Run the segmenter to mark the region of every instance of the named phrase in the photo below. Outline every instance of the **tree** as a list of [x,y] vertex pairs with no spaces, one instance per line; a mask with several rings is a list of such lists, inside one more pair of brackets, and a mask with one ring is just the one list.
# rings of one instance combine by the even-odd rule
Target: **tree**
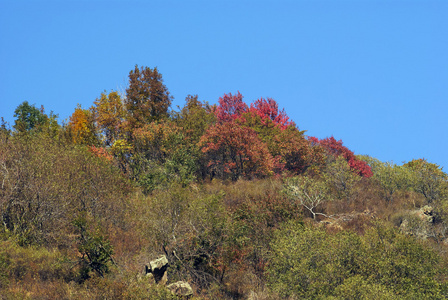
[[94,118],[97,126],[105,136],[105,145],[112,145],[115,140],[119,139],[121,131],[121,127],[124,120],[125,115],[124,104],[122,99],[118,92],[111,92],[107,95],[106,93],[102,93],[101,96],[94,101],[94,105],[91,110],[92,110],[94,114]]
[[323,299],[333,294],[335,288],[343,282],[345,278],[355,275],[358,267],[358,260],[361,242],[357,235],[348,231],[332,235],[328,234],[321,228],[314,228],[295,221],[285,222],[274,234],[274,238],[271,242],[271,255],[267,273],[268,284],[271,289],[279,294],[279,299]]
[[57,122],[57,116],[51,112],[48,116],[45,111],[42,105],[40,109],[36,109],[35,105],[30,105],[26,100],[17,107],[15,111],[14,116],[16,118],[14,127],[16,131],[20,133],[29,132],[44,132],[48,134],[53,137],[55,136],[60,128]]
[[171,121],[165,120],[166,121],[153,122],[135,130],[134,135],[134,150],[133,157],[134,163],[132,164],[134,176],[144,188],[145,193],[150,192],[158,186],[165,187],[171,183],[175,182],[179,182],[185,185],[194,180],[197,167],[197,157],[194,151],[195,146],[185,136],[181,128],[177,126]]
[[218,105],[215,113],[217,118],[219,122],[226,122],[234,120],[241,116],[248,109],[247,105],[243,101],[243,97],[239,91],[234,95],[230,94],[224,94],[224,96],[219,98],[219,105]]
[[201,139],[199,143],[201,150],[207,157],[209,171],[212,177],[217,176],[223,178],[229,177],[235,181],[240,177],[250,178],[253,177],[262,177],[271,174],[274,164],[273,159],[268,150],[266,144],[261,141],[254,130],[239,125],[234,122],[228,122],[224,123],[218,123],[208,129],[206,133]]
[[349,202],[351,201],[355,191],[355,187],[359,181],[360,182],[362,178],[352,171],[348,163],[342,156],[336,158],[336,160],[332,161],[327,164],[322,177],[328,185],[330,189],[334,192],[337,198],[342,200],[343,199]]
[[404,164],[404,167],[412,172],[411,176],[411,180],[412,188],[417,192],[422,194],[427,200],[430,203],[443,199],[448,196],[448,175],[436,164],[427,162],[427,160],[423,159],[416,159]]
[[312,215],[315,220],[317,215],[321,215],[327,217],[329,217],[323,213],[317,212],[316,209],[324,203],[332,200],[329,191],[327,184],[323,181],[315,179],[312,179],[306,176],[302,176],[298,177],[294,177],[287,179],[284,189],[285,194],[294,202],[302,206],[308,210]]
[[163,83],[162,74],[160,74],[157,68],[152,69],[148,67],[141,67],[141,69],[136,65],[134,70],[131,70],[129,74],[129,86],[126,90],[127,98],[126,96],[125,103],[126,109],[128,113],[128,118],[130,129],[142,127],[143,125],[163,118],[168,116],[168,108],[170,107],[172,98],[167,88]]
[[17,131],[22,132],[29,131],[45,123],[46,117],[43,112],[43,108],[40,110],[35,107],[35,105],[31,105],[27,102],[29,101],[25,101],[19,105],[14,112],[14,117],[16,118],[14,127]]
[[112,166],[109,162],[90,153],[87,147],[63,144],[45,134],[26,136],[17,136],[6,142],[0,141],[0,200],[0,221],[2,225],[0,231],[6,230],[15,236],[21,244],[68,245],[70,241],[72,230],[70,223],[79,212],[84,212],[96,221],[105,220],[109,224],[122,224],[126,199],[126,194],[129,190],[128,182],[124,179],[119,171]]
[[275,171],[281,174],[284,170],[297,174],[302,172],[308,168],[312,163],[310,142],[306,140],[304,135],[305,131],[302,131],[297,128],[294,122],[290,121],[284,110],[279,111],[278,106],[275,100],[270,98],[266,99],[261,98],[250,105],[250,107],[246,112],[241,114],[235,121],[237,123],[254,130],[262,141],[267,144],[270,154],[275,158]]
[[67,126],[69,134],[73,142],[77,144],[90,145],[94,145],[98,144],[98,138],[96,133],[96,129],[94,125],[94,121],[92,112],[88,110],[80,108],[82,107],[78,103],[78,106],[70,117],[69,122]]
[[298,129],[293,125],[291,125],[282,130],[277,134],[273,136],[273,142],[270,148],[271,154],[278,159],[277,162],[285,169],[295,174],[299,174],[303,172],[313,165],[315,158],[312,151],[311,145],[304,135],[304,131]]
[[211,106],[207,102],[203,102],[199,101],[197,95],[188,95],[185,100],[185,104],[183,108],[178,112],[173,114],[173,118],[175,122],[178,126],[182,128],[186,136],[190,138],[192,143],[198,143],[200,138],[213,123],[215,123],[216,119],[215,115]]
[[315,137],[309,137],[309,139],[313,145],[318,145],[322,147],[326,150],[327,154],[336,158],[337,157],[342,156],[348,163],[350,167],[354,172],[363,177],[367,178],[372,176],[373,174],[370,168],[367,163],[361,160],[357,159],[353,152],[343,145],[342,140],[337,141],[333,136],[331,137],[320,140]]
[[365,156],[361,156],[360,159],[367,162],[371,168],[373,172],[373,177],[378,183],[381,188],[384,198],[388,201],[392,201],[395,193],[399,190],[405,190],[409,187],[410,171],[403,166],[399,166],[391,162],[382,162],[377,159],[370,157]]
[[283,108],[280,112],[277,102],[271,98],[263,99],[265,98],[261,98],[256,101],[250,105],[249,111],[253,112],[261,117],[261,121],[264,125],[268,121],[272,122],[277,126],[278,126],[283,130],[290,126],[295,124],[290,121]]
[[79,233],[78,242],[78,250],[81,255],[80,262],[81,266],[80,273],[81,281],[83,281],[90,278],[90,271],[95,271],[99,276],[104,277],[104,274],[109,272],[109,263],[113,261],[112,254],[113,256],[113,248],[109,241],[98,232],[93,233],[88,230],[87,220],[83,215],[73,221],[73,224]]

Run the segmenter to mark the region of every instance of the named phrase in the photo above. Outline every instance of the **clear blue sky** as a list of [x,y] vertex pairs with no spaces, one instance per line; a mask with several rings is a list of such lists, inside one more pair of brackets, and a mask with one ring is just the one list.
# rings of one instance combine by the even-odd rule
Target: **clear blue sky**
[[357,154],[367,154],[384,161],[399,163],[416,158],[425,158],[448,169],[448,1],[335,1],[243,1],[19,1],[0,0],[0,115],[13,125],[13,110],[25,100],[59,114],[60,121],[68,118],[78,103],[87,109],[103,91],[125,90],[128,72],[136,65],[159,68],[166,85],[174,97],[173,107],[182,106],[187,94],[198,94],[200,99],[214,103],[225,93],[241,91],[247,104],[260,97],[273,97],[306,134],[322,138],[333,135]]

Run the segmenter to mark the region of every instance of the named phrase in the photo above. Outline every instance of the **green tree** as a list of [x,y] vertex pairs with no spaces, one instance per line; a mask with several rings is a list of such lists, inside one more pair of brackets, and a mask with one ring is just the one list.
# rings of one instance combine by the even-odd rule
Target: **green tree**
[[177,182],[186,185],[194,180],[197,167],[197,157],[195,151],[195,145],[189,142],[181,128],[177,126],[171,121],[167,119],[161,121],[153,122],[135,130],[134,133],[134,148],[132,168],[134,177],[144,188],[146,194],[158,187],[166,187],[173,182]]
[[407,190],[410,186],[409,182],[411,173],[410,170],[402,166],[399,166],[391,162],[382,162],[378,159],[366,156],[359,156],[359,159],[363,160],[371,167],[373,174],[373,179],[379,184],[384,198],[388,201],[392,201],[396,192],[400,190]]
[[441,257],[426,244],[416,238],[403,234],[393,227],[381,222],[376,222],[373,227],[367,230],[362,238],[362,255],[360,264],[359,273],[372,284],[380,284],[388,288],[407,299],[445,299],[446,295],[444,289],[445,284],[437,279],[444,271],[441,264]]
[[90,271],[95,271],[99,276],[104,277],[105,273],[109,273],[109,264],[114,261],[112,257],[113,253],[113,248],[109,241],[102,235],[98,232],[92,233],[89,229],[85,217],[81,216],[75,219],[73,223],[77,230],[79,235],[78,242],[78,250],[81,255],[80,261],[81,267],[80,272],[81,282],[89,278],[90,278]]
[[189,137],[192,143],[197,143],[202,135],[204,135],[206,131],[216,120],[215,114],[213,113],[213,109],[207,102],[203,102],[199,101],[197,95],[188,95],[185,100],[186,102],[183,108],[178,112],[173,114],[173,118],[177,126],[181,127],[185,133],[186,136]]
[[346,200],[350,202],[354,195],[355,191],[355,187],[357,183],[361,181],[362,177],[358,175],[352,170],[344,157],[338,155],[334,160],[330,160],[325,169],[323,176],[324,181],[326,182],[336,197],[341,200]]
[[405,168],[411,171],[411,181],[410,179],[412,189],[419,193],[421,193],[427,200],[430,203],[437,201],[446,199],[448,196],[448,175],[436,164],[427,162],[427,160],[423,159],[416,159],[404,164]]
[[170,107],[172,98],[167,88],[163,83],[162,74],[160,74],[157,68],[152,69],[148,67],[141,67],[140,70],[136,64],[134,71],[132,69],[129,74],[129,86],[126,90],[125,106],[127,111],[130,130],[141,127],[146,124],[163,118],[168,116],[168,108]]
[[40,110],[35,107],[35,105],[31,105],[27,102],[29,101],[25,101],[19,105],[14,112],[14,117],[16,118],[14,127],[17,131],[22,132],[29,131],[45,123],[46,117],[44,113],[43,114],[43,109]]
[[[52,137],[55,137],[60,128],[57,122],[57,116],[52,111],[48,116],[45,112],[43,106],[39,109],[36,108],[35,105],[30,105],[26,100],[15,109],[14,116],[16,118],[14,128],[17,132],[21,133],[28,132],[44,132],[48,134]],[[3,123],[2,128],[6,128]]]

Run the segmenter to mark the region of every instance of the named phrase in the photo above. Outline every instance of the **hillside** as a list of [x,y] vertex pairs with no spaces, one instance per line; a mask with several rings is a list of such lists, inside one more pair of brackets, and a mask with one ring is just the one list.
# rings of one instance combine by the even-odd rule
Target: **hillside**
[[[171,109],[172,98],[159,70],[136,66],[129,74],[129,84],[124,95],[114,91],[102,93],[88,109],[78,106],[67,121],[59,125],[56,115],[27,102],[17,106],[12,127],[3,122],[0,127],[0,204],[2,225],[0,231],[0,292],[2,299],[178,299],[167,286],[182,280],[192,287],[192,299],[445,299],[448,295],[447,259],[448,239],[448,176],[439,166],[424,159],[415,159],[399,165],[364,155],[357,155],[334,137],[319,138],[308,136],[272,98],[261,98],[247,104],[240,93],[224,94],[215,106],[189,94],[183,107]],[[155,261],[166,259],[168,266],[154,267]],[[156,272],[166,268],[167,278]]]

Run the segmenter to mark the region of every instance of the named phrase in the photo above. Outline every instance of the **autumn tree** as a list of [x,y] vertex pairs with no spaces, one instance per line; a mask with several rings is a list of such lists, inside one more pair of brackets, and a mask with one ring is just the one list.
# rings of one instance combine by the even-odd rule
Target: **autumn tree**
[[248,109],[247,105],[243,101],[243,97],[240,92],[236,92],[238,93],[234,95],[230,94],[232,93],[226,94],[219,98],[218,105],[215,112],[217,118],[219,122],[226,122],[234,120],[241,116]]
[[96,129],[94,125],[94,120],[92,112],[90,110],[82,109],[78,103],[78,106],[70,117],[67,126],[68,133],[74,143],[78,144],[89,145],[94,145],[98,144],[98,138],[96,133]]
[[342,140],[336,140],[333,136],[331,137],[320,140],[315,137],[309,137],[309,139],[313,145],[319,146],[323,147],[329,156],[336,158],[342,156],[348,163],[350,167],[354,172],[363,177],[370,177],[373,175],[371,169],[367,163],[361,160],[357,159],[353,152],[343,145]]
[[102,92],[101,96],[94,101],[94,105],[91,110],[93,111],[95,123],[97,124],[97,127],[105,137],[105,145],[112,145],[114,141],[120,138],[121,128],[125,115],[124,104],[122,99],[118,92],[113,91],[108,94]]
[[143,125],[168,116],[168,108],[170,107],[172,98],[167,88],[163,83],[162,74],[160,74],[157,68],[152,69],[148,67],[141,67],[140,70],[136,64],[134,71],[132,69],[129,74],[129,86],[126,90],[125,106],[128,114],[128,119],[130,128],[138,128],[143,126]]
[[270,98],[264,99],[265,98],[260,98],[250,105],[249,111],[253,112],[261,118],[261,123],[267,125],[265,124],[269,121],[284,130],[289,126],[293,125],[295,124],[291,121],[284,110],[285,109],[279,110],[278,103],[274,99]]
[[254,130],[242,126],[233,122],[227,122],[225,123],[218,123],[208,129],[206,133],[201,139],[199,143],[202,151],[208,158],[208,169],[212,177],[216,176],[223,178],[231,177],[234,181],[241,177],[249,178],[254,177],[262,177],[271,174],[273,167],[273,160],[265,143],[262,142]]
[[297,174],[301,173],[308,169],[314,162],[315,158],[312,154],[312,150],[309,141],[305,139],[304,132],[292,125],[291,125],[282,130],[273,130],[272,134],[277,131],[277,133],[272,135],[269,139],[268,145],[272,156],[276,158],[276,161],[278,170],[285,170]]
[[291,121],[284,110],[279,110],[277,102],[271,98],[266,99],[261,98],[250,105],[250,108],[235,121],[256,131],[261,140],[267,144],[270,154],[275,158],[275,171],[278,173],[285,171],[297,174],[303,172],[314,163],[315,157],[311,148],[311,144],[304,136],[305,131],[299,130],[295,123]]

